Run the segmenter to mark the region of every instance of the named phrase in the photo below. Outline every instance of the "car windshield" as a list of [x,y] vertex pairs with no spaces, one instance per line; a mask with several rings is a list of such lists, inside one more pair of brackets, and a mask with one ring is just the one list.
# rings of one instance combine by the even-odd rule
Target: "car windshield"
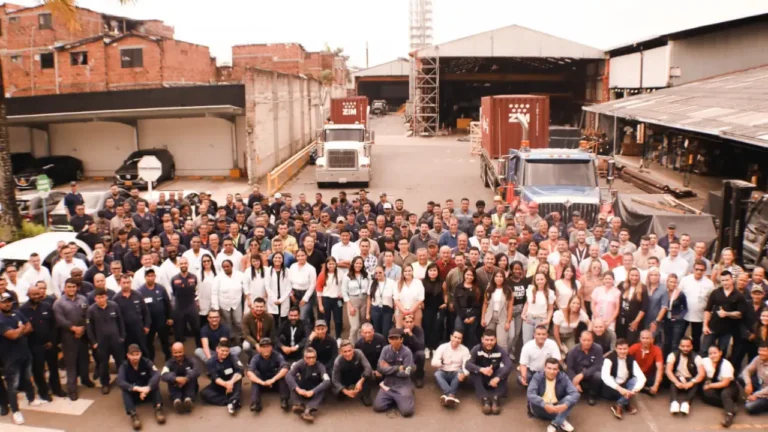
[[329,129],[325,131],[325,142],[344,141],[349,141],[364,142],[364,131],[361,129]]
[[527,160],[524,176],[524,184],[529,185],[543,186],[552,185],[576,185],[593,187],[597,185],[594,163],[590,160]]

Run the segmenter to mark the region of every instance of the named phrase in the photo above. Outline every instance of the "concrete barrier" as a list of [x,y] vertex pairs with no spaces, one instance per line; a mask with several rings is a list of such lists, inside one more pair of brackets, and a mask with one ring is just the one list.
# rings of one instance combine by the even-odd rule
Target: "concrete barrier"
[[310,153],[317,146],[315,141],[303,149],[275,168],[267,174],[267,192],[269,196],[280,190],[283,185],[301,171],[301,170],[308,162]]

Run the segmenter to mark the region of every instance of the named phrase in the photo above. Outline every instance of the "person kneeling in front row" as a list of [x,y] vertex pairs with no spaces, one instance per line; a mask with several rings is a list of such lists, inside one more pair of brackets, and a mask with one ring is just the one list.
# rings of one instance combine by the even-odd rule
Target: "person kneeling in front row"
[[164,424],[166,420],[162,408],[162,399],[159,388],[160,374],[152,362],[148,359],[142,357],[142,351],[138,345],[132,344],[128,348],[127,358],[118,369],[117,385],[122,390],[123,402],[127,414],[131,417],[133,429],[137,430],[141,429],[141,422],[136,411],[136,405],[145,402],[149,402],[153,404],[155,411],[155,417],[158,424]]
[[314,421],[314,417],[313,413],[318,410],[325,397],[325,393],[330,386],[330,378],[327,373],[324,365],[318,361],[318,352],[313,348],[309,347],[304,350],[303,359],[293,364],[286,378],[291,394],[292,412],[300,414],[302,419],[310,423]]
[[377,368],[384,379],[381,384],[373,405],[374,411],[383,412],[390,410],[398,410],[403,417],[409,417],[414,414],[415,400],[411,375],[415,368],[412,352],[403,344],[403,329],[391,328],[388,334],[388,344],[382,351]]
[[530,411],[534,417],[551,421],[546,432],[556,432],[559,428],[566,432],[572,432],[575,428],[566,420],[580,398],[580,392],[565,373],[560,371],[559,362],[554,358],[548,358],[545,362],[544,371],[535,373],[528,386],[527,394]]
[[471,350],[470,358],[465,367],[469,372],[478,397],[482,400],[482,412],[486,415],[492,414],[496,415],[500,414],[500,398],[506,396],[507,390],[507,380],[513,369],[512,364],[507,351],[497,344],[495,330],[484,330],[481,342]]
[[336,358],[332,373],[332,380],[333,392],[338,396],[339,400],[352,399],[359,397],[362,403],[366,406],[372,406],[371,390],[375,383],[371,366],[361,350],[354,349],[350,340],[343,340],[340,345],[340,355]]
[[241,406],[240,398],[242,389],[243,367],[242,363],[231,353],[229,340],[223,337],[217,345],[215,355],[208,360],[206,364],[208,375],[212,382],[201,391],[201,399],[208,404],[216,406],[226,406],[230,415],[235,415]]
[[167,361],[162,371],[161,379],[168,384],[168,391],[174,408],[178,413],[191,412],[193,408],[193,402],[197,396],[198,388],[198,379],[200,375],[191,358],[185,355],[184,350],[184,345],[180,342],[175,342],[171,348],[172,358]]
[[463,334],[459,331],[454,331],[451,335],[450,341],[439,346],[433,354],[431,365],[436,368],[435,377],[438,385],[443,393],[440,399],[443,406],[449,407],[453,407],[459,404],[460,402],[456,394],[461,383],[465,381],[469,374],[464,367],[467,362],[471,357],[469,349],[462,344]]

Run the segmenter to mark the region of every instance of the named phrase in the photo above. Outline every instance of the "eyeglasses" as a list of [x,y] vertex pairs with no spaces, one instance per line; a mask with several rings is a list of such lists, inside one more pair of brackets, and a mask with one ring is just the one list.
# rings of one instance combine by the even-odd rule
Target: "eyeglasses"
[[318,358],[316,357],[318,356],[305,356],[304,358],[307,360],[314,359]]

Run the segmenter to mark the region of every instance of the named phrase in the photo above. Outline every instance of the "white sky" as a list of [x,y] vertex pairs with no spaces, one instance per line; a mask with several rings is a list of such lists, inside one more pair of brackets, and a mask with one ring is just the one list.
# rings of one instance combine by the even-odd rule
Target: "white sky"
[[[176,38],[208,46],[219,63],[230,61],[232,45],[254,43],[299,42],[309,51],[321,50],[326,42],[332,47],[343,47],[350,60],[349,65],[366,67],[365,46],[368,41],[370,66],[407,56],[409,46],[408,29],[409,0],[136,0],[134,5],[120,6],[118,0],[80,0],[79,5],[94,10],[141,19],[160,19],[175,27]],[[711,23],[768,12],[768,1],[761,0],[564,0],[434,0],[434,42],[438,43],[509,25],[516,24],[603,49],[641,40],[651,36]],[[10,0],[11,3],[30,5],[40,3],[35,0]]]

